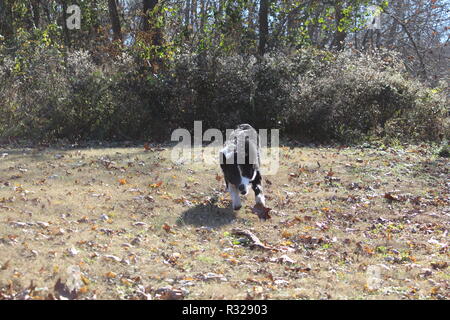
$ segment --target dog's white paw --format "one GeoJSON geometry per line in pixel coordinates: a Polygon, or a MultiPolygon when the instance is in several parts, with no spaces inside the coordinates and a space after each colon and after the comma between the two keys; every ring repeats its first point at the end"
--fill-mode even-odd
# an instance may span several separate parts
{"type": "Polygon", "coordinates": [[[264,195],[260,194],[257,196],[256,197],[256,204],[259,204],[265,206],[265,199],[264,195]]]}

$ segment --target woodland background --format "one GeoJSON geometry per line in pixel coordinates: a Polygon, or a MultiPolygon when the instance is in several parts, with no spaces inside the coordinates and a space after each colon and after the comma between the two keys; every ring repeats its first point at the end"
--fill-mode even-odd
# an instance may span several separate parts
{"type": "Polygon", "coordinates": [[[420,140],[442,140],[449,137],[448,103],[450,2],[446,0],[369,1],[365,0],[324,1],[308,0],[193,0],[183,1],[165,0],[100,0],[86,1],[0,0],[0,140],[8,142],[27,140],[50,141],[65,139],[69,141],[90,140],[168,140],[171,131],[178,127],[192,128],[194,120],[204,120],[203,127],[229,128],[246,121],[258,128],[280,128],[284,135],[310,141],[356,142],[369,139],[383,139],[387,141],[420,140]],[[81,10],[81,30],[69,30],[65,22],[71,15],[66,9],[75,3],[81,10]],[[380,30],[367,27],[372,5],[378,6],[381,13],[380,30]]]}

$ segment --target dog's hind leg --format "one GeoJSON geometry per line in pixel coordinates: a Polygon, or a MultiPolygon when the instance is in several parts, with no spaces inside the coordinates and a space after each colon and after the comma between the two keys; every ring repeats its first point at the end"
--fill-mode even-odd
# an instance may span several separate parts
{"type": "Polygon", "coordinates": [[[255,178],[252,182],[252,188],[255,193],[255,195],[256,203],[265,206],[265,198],[263,193],[263,189],[261,183],[262,179],[259,171],[258,170],[255,178]]]}

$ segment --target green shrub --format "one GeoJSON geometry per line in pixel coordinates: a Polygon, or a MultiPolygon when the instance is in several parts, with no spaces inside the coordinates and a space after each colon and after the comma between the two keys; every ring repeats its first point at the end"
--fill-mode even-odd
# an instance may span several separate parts
{"type": "Polygon", "coordinates": [[[304,49],[295,53],[271,52],[259,61],[251,55],[214,56],[206,53],[180,55],[158,75],[152,74],[148,68],[142,68],[143,61],[126,52],[119,56],[103,58],[108,64],[97,65],[88,51],[79,50],[64,54],[56,49],[45,48],[27,51],[22,58],[0,53],[0,138],[47,140],[66,138],[70,140],[104,139],[108,140],[150,139],[167,140],[172,130],[181,127],[191,129],[195,120],[203,120],[203,128],[233,128],[238,123],[250,123],[259,128],[279,128],[286,134],[310,140],[353,142],[375,136],[395,140],[435,140],[449,133],[447,98],[439,89],[431,89],[410,78],[395,54],[385,51],[369,54],[348,51],[337,54],[315,49],[304,49]]]}
{"type": "Polygon", "coordinates": [[[296,132],[307,137],[311,137],[317,140],[325,140],[334,139],[340,141],[352,141],[364,139],[368,135],[373,134],[404,139],[431,140],[436,140],[443,129],[443,122],[446,110],[446,98],[434,90],[429,89],[412,79],[408,79],[400,61],[393,53],[382,51],[372,55],[367,55],[345,52],[336,56],[333,63],[328,64],[322,75],[302,76],[296,84],[297,88],[293,90],[291,108],[287,109],[284,118],[289,132],[296,132]]]}

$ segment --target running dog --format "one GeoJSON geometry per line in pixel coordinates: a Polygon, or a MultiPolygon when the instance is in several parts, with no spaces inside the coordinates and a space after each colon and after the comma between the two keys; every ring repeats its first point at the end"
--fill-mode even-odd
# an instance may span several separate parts
{"type": "Polygon", "coordinates": [[[262,179],[260,169],[260,151],[259,138],[255,129],[248,124],[242,124],[232,131],[230,135],[224,144],[224,148],[220,152],[220,165],[223,172],[227,189],[231,195],[233,209],[238,211],[241,207],[241,202],[240,195],[247,195],[249,190],[250,184],[255,194],[256,203],[265,207],[265,200],[261,183],[262,179]]]}

